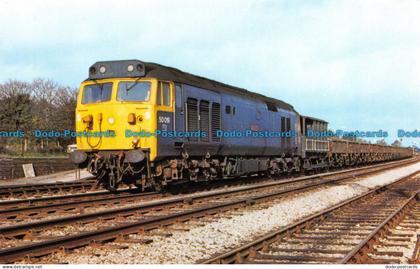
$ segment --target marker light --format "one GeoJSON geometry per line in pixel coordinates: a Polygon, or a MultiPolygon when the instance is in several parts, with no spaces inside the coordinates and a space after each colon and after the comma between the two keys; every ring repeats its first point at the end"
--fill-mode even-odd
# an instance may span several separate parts
{"type": "Polygon", "coordinates": [[[132,125],[136,123],[136,117],[134,113],[130,113],[128,116],[128,123],[132,125]]]}
{"type": "Polygon", "coordinates": [[[87,115],[82,118],[83,123],[92,123],[93,121],[93,116],[91,115],[87,115]]]}
{"type": "Polygon", "coordinates": [[[106,72],[106,68],[103,64],[101,67],[100,65],[99,71],[102,75],[103,74],[106,72]]]}
{"type": "Polygon", "coordinates": [[[108,123],[112,125],[113,124],[115,123],[115,119],[113,117],[109,117],[108,119],[108,123]]]}
{"type": "Polygon", "coordinates": [[[131,64],[127,66],[127,71],[129,72],[133,72],[134,70],[134,66],[131,64]]]}

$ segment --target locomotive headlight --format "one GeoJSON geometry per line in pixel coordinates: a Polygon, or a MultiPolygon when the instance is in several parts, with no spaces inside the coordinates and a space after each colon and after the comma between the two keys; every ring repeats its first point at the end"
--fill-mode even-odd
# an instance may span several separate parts
{"type": "Polygon", "coordinates": [[[96,73],[96,68],[92,66],[92,67],[89,68],[89,72],[91,75],[95,75],[96,73]]]}
{"type": "Polygon", "coordinates": [[[106,68],[103,64],[101,67],[100,65],[99,71],[102,75],[103,74],[106,72],[106,68]]]}
{"type": "Polygon", "coordinates": [[[115,121],[114,117],[109,117],[108,119],[108,123],[112,125],[113,123],[114,125],[115,121]]]}
{"type": "Polygon", "coordinates": [[[151,114],[150,111],[146,111],[145,114],[145,119],[147,120],[151,118],[151,114]]]}
{"type": "Polygon", "coordinates": [[[127,71],[129,72],[133,72],[134,70],[134,65],[131,64],[127,66],[127,71]]]}

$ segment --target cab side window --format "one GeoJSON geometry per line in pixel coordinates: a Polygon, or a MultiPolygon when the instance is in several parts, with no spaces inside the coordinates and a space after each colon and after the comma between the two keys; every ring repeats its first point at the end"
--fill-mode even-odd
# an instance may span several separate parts
{"type": "Polygon", "coordinates": [[[157,105],[161,105],[162,103],[162,89],[161,84],[163,83],[159,82],[158,85],[157,98],[156,103],[157,105]]]}
{"type": "Polygon", "coordinates": [[[169,83],[165,82],[159,82],[158,87],[157,97],[156,104],[159,105],[168,106],[172,105],[170,103],[171,98],[170,93],[170,87],[169,83]]]}
{"type": "Polygon", "coordinates": [[[163,105],[166,106],[170,106],[170,88],[169,83],[163,82],[162,81],[163,97],[163,105]]]}
{"type": "Polygon", "coordinates": [[[177,108],[181,108],[182,111],[183,105],[183,97],[182,86],[178,84],[176,84],[175,87],[175,91],[176,91],[175,95],[176,101],[175,99],[176,106],[177,108]]]}

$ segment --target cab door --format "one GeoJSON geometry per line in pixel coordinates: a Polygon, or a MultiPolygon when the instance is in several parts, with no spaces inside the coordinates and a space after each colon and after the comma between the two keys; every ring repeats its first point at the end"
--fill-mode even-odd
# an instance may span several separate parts
{"type": "Polygon", "coordinates": [[[174,132],[174,108],[175,104],[174,99],[174,85],[172,82],[162,81],[158,81],[157,94],[156,93],[157,122],[157,129],[160,133],[160,135],[157,135],[157,151],[159,157],[164,157],[168,156],[173,155],[173,144],[174,138],[169,135],[174,132]]]}
{"type": "MultiPolygon", "coordinates": [[[[185,132],[185,105],[184,94],[184,90],[181,84],[175,83],[175,101],[174,122],[174,130],[177,132],[185,132]]],[[[176,139],[176,141],[181,141],[184,139],[176,139]]]]}

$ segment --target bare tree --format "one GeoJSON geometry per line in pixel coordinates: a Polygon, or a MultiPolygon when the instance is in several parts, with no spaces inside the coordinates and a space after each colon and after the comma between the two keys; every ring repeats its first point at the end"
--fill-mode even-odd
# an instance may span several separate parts
{"type": "Polygon", "coordinates": [[[0,99],[17,96],[15,95],[19,94],[28,94],[30,95],[32,90],[29,83],[12,79],[9,79],[8,81],[3,84],[0,84],[0,99]]]}
{"type": "Polygon", "coordinates": [[[376,144],[381,145],[382,145],[386,146],[387,144],[385,140],[386,139],[380,139],[382,140],[378,140],[376,143],[376,144]]]}
{"type": "Polygon", "coordinates": [[[26,151],[29,144],[33,145],[32,150],[43,149],[46,141],[46,145],[51,140],[55,148],[59,148],[63,149],[63,146],[73,143],[72,139],[54,138],[35,138],[29,134],[36,129],[48,131],[53,130],[61,131],[74,128],[74,123],[77,89],[62,86],[50,79],[37,78],[30,82],[15,80],[11,79],[0,85],[0,131],[12,131],[21,130],[25,131],[25,135],[24,139],[7,138],[0,141],[3,145],[10,145],[15,148],[18,144],[22,146],[22,153],[26,151]]]}
{"type": "MultiPolygon", "coordinates": [[[[0,111],[0,131],[13,132],[21,131],[25,133],[32,128],[32,115],[31,111],[32,105],[31,101],[30,88],[28,83],[15,80],[10,80],[5,83],[0,85],[0,98],[1,102],[0,111]]],[[[10,137],[6,139],[5,143],[15,142],[11,144],[19,144],[21,148],[21,155],[27,150],[28,136],[25,135],[23,138],[10,137]]]]}
{"type": "Polygon", "coordinates": [[[402,145],[401,141],[400,140],[396,140],[390,145],[397,147],[401,147],[402,145]]]}
{"type": "MultiPolygon", "coordinates": [[[[54,118],[54,123],[57,129],[61,131],[68,129],[70,130],[74,129],[75,117],[75,109],[77,101],[77,89],[73,88],[65,87],[59,87],[56,93],[56,97],[54,103],[55,108],[56,106],[56,114],[54,118]]],[[[58,139],[62,146],[66,146],[74,143],[73,139],[66,138],[68,139],[58,139]]]]}

